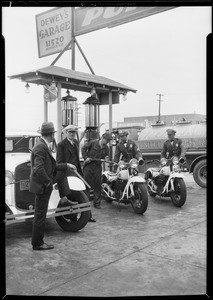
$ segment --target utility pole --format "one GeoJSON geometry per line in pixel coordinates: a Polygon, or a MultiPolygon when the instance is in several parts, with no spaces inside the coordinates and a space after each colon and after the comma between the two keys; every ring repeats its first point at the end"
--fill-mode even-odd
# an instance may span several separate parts
{"type": "Polygon", "coordinates": [[[161,98],[161,96],[164,96],[161,94],[157,94],[159,97],[160,98],[156,100],[159,101],[159,106],[158,119],[157,123],[160,123],[160,113],[161,101],[163,101],[161,98]]]}

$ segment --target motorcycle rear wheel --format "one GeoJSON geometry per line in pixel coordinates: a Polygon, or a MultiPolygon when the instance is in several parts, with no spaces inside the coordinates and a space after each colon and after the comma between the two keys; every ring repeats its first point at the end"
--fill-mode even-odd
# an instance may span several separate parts
{"type": "Polygon", "coordinates": [[[135,213],[139,214],[143,214],[147,209],[148,205],[148,194],[147,189],[145,184],[141,183],[134,183],[134,187],[133,185],[135,196],[131,200],[131,204],[133,209],[135,213]]]}
{"type": "MultiPolygon", "coordinates": [[[[88,211],[84,211],[80,213],[73,214],[69,214],[55,217],[56,221],[61,228],[65,231],[70,232],[76,232],[80,230],[85,227],[90,217],[90,215],[91,211],[89,209],[88,211]]],[[[79,204],[89,202],[89,200],[87,196],[84,192],[80,191],[72,191],[73,195],[73,198],[70,200],[78,202],[79,204]]],[[[59,201],[58,207],[62,207],[61,203],[59,201]]]]}
{"type": "Polygon", "coordinates": [[[184,180],[181,178],[175,178],[174,183],[174,191],[170,193],[170,195],[172,202],[175,205],[173,206],[179,207],[183,206],[186,200],[187,195],[186,186],[184,180]]]}

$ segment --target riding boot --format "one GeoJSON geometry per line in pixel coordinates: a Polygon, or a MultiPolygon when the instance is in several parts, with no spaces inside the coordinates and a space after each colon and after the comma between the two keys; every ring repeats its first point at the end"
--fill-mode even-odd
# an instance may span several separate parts
{"type": "Polygon", "coordinates": [[[163,174],[160,174],[157,180],[157,190],[156,190],[159,195],[163,192],[164,185],[164,181],[165,177],[163,174]]]}

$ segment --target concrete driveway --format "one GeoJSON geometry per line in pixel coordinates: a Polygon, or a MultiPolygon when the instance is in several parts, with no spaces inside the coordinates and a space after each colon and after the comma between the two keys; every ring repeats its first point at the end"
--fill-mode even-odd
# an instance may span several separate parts
{"type": "Polygon", "coordinates": [[[97,219],[97,223],[89,223],[80,231],[76,233],[63,232],[54,219],[47,219],[45,238],[46,242],[55,245],[55,249],[48,251],[33,251],[30,244],[31,238],[32,222],[28,222],[8,225],[6,229],[6,249],[5,253],[6,261],[6,295],[69,296],[103,297],[130,296],[177,295],[191,295],[206,294],[206,189],[200,188],[194,181],[191,175],[186,173],[185,178],[188,193],[185,205],[181,208],[176,208],[169,199],[149,198],[148,208],[144,215],[136,215],[130,205],[119,205],[115,203],[108,203],[102,200],[102,209],[98,210],[92,207],[93,217],[97,219]]]}

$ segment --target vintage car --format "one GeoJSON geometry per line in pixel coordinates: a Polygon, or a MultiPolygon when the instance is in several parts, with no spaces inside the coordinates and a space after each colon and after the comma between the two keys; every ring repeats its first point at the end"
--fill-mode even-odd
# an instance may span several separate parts
{"type": "MultiPolygon", "coordinates": [[[[5,220],[6,224],[22,222],[28,219],[32,219],[34,215],[34,204],[35,194],[29,192],[30,160],[31,151],[36,142],[41,138],[38,132],[14,132],[6,132],[5,141],[5,199],[6,213],[5,220]]],[[[73,206],[67,206],[65,207],[61,205],[59,193],[57,188],[57,184],[54,185],[52,193],[49,202],[47,217],[54,217],[61,228],[66,231],[74,232],[84,228],[89,219],[91,209],[89,200],[85,193],[86,187],[84,182],[79,178],[75,176],[70,176],[68,179],[69,185],[73,196],[72,200],[78,202],[78,204],[73,206]]],[[[53,152],[56,152],[56,145],[53,145],[53,152]]]]}

